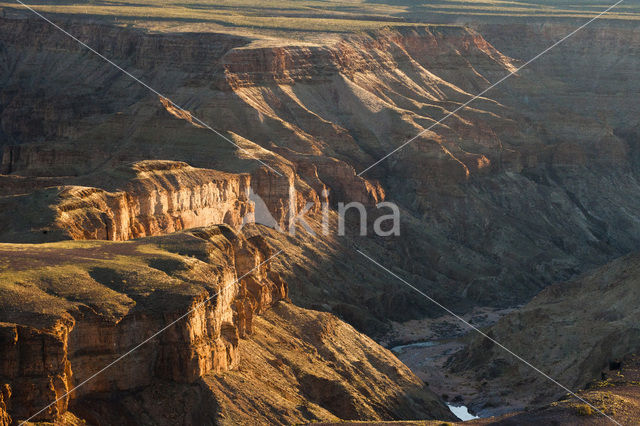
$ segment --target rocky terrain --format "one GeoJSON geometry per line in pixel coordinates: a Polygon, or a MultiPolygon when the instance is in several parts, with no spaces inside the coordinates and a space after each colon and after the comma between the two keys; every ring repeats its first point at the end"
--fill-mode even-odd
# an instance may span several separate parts
{"type": "MultiPolygon", "coordinates": [[[[621,79],[639,66],[631,53],[635,33],[623,24],[605,30],[588,28],[575,40],[581,48],[550,53],[543,65],[561,63],[556,67],[541,66],[524,72],[412,143],[394,156],[358,177],[358,172],[512,69],[547,39],[519,51],[522,39],[493,38],[509,58],[471,28],[451,26],[415,26],[349,35],[328,45],[304,43],[265,48],[265,42],[235,35],[150,33],[95,23],[68,23],[70,30],[85,37],[86,42],[133,70],[138,70],[148,83],[190,111],[184,114],[83,49],[41,21],[17,17],[3,20],[3,52],[8,61],[2,76],[3,165],[11,197],[3,200],[7,210],[40,203],[34,215],[39,223],[11,224],[3,237],[8,241],[107,236],[116,239],[209,224],[195,218],[198,202],[159,208],[158,218],[131,218],[131,224],[103,223],[151,214],[144,206],[130,208],[113,196],[92,195],[87,206],[108,202],[96,199],[106,197],[119,206],[104,218],[74,208],[67,224],[48,206],[68,203],[65,197],[87,197],[86,192],[64,191],[61,199],[51,186],[78,185],[115,193],[135,193],[142,176],[112,177],[113,171],[149,159],[182,161],[196,168],[248,174],[252,191],[259,195],[282,225],[309,200],[318,207],[323,189],[329,189],[329,203],[360,201],[371,206],[385,198],[403,207],[404,238],[393,240],[394,263],[462,310],[476,304],[506,306],[526,301],[546,285],[603,263],[638,247],[635,194],[638,190],[633,130],[637,125],[633,95],[639,89],[634,81],[621,79]],[[598,62],[599,71],[568,81],[558,79],[585,61],[593,55],[605,39],[612,59],[598,62]],[[194,122],[190,113],[221,129],[240,149],[194,122]],[[74,228],[75,217],[90,224],[85,232],[74,228]],[[45,190],[30,196],[32,183],[45,190]],[[165,64],[178,56],[169,74],[165,64]],[[14,228],[31,230],[11,236],[14,228]],[[624,56],[624,68],[613,60],[624,56]],[[260,158],[271,170],[251,159],[260,158]],[[592,104],[608,106],[594,111],[592,104]],[[585,102],[597,94],[598,102],[585,102]],[[67,230],[42,234],[63,227],[67,230]]],[[[358,293],[347,298],[330,295],[357,307],[358,293]]],[[[213,214],[216,222],[229,211],[226,207],[213,214]]],[[[519,34],[530,27],[525,25],[504,32],[519,34]]],[[[163,190],[173,192],[183,183],[177,181],[163,190]]],[[[549,41],[566,28],[554,28],[549,41]]]]}
{"type": "Polygon", "coordinates": [[[232,424],[242,424],[248,417],[259,424],[297,424],[340,419],[349,420],[419,419],[424,418],[451,419],[455,418],[436,396],[403,364],[388,351],[332,315],[299,308],[291,304],[280,304],[263,315],[256,317],[255,332],[251,338],[240,343],[240,356],[244,361],[238,369],[228,374],[206,376],[204,383],[218,399],[225,420],[232,424]]]}
{"type": "MultiPolygon", "coordinates": [[[[404,207],[405,237],[394,242],[401,268],[420,277],[421,284],[445,290],[460,307],[476,303],[506,305],[525,301],[546,285],[603,263],[638,247],[635,198],[627,195],[638,191],[634,139],[638,113],[633,100],[638,84],[628,77],[639,67],[634,52],[636,32],[624,23],[584,29],[569,46],[549,53],[539,64],[508,81],[394,155],[358,178],[357,173],[511,70],[548,41],[555,40],[571,26],[545,27],[544,33],[532,26],[481,28],[500,50],[471,28],[451,26],[417,26],[348,35],[328,45],[303,43],[272,47],[255,38],[221,34],[165,34],[92,23],[69,23],[69,29],[95,48],[145,77],[145,81],[238,144],[243,151],[217,136],[128,78],[39,20],[7,17],[3,22],[3,52],[8,61],[2,76],[2,120],[4,173],[44,185],[78,184],[114,192],[126,190],[124,184],[104,185],[114,168],[152,159],[187,162],[191,167],[250,174],[252,190],[264,200],[281,224],[307,201],[318,203],[323,189],[329,188],[330,203],[362,201],[370,206],[386,198],[404,207]],[[595,55],[600,58],[590,73],[579,72],[595,55]],[[266,169],[250,157],[258,157],[275,170],[266,169]],[[609,57],[598,54],[599,46],[606,46],[609,57]],[[167,72],[167,61],[176,61],[167,72]]],[[[181,228],[176,222],[165,226],[167,230],[181,228]]],[[[138,231],[122,231],[123,235],[140,235],[138,231]]]]}
{"type": "MultiPolygon", "coordinates": [[[[601,380],[594,381],[584,390],[579,392],[580,396],[605,414],[621,424],[637,424],[639,409],[638,387],[640,386],[639,364],[637,356],[627,356],[614,363],[602,373],[601,380]]],[[[526,412],[471,422],[470,424],[522,425],[530,425],[555,422],[556,424],[577,425],[589,425],[612,424],[611,420],[606,418],[584,403],[573,398],[565,397],[544,407],[526,412]]]]}
{"type": "Polygon", "coordinates": [[[55,420],[68,409],[70,389],[169,322],[188,312],[187,317],[173,328],[122,360],[112,374],[96,377],[75,392],[74,396],[124,391],[146,386],[156,377],[190,384],[209,371],[225,371],[238,365],[237,340],[251,332],[253,314],[268,308],[273,303],[288,296],[286,285],[262,263],[272,255],[265,242],[245,240],[228,228],[220,227],[129,243],[57,243],[33,246],[3,245],[2,290],[3,352],[2,380],[11,394],[5,403],[11,417],[25,419],[53,400],[59,400],[37,418],[55,420]]]}
{"type": "MultiPolygon", "coordinates": [[[[105,374],[41,414],[41,420],[119,424],[145,419],[147,423],[243,423],[249,417],[272,423],[423,418],[452,419],[444,404],[393,356],[360,332],[381,339],[396,321],[401,327],[436,327],[442,311],[357,255],[358,247],[455,311],[469,316],[478,310],[504,313],[537,297],[490,328],[492,334],[523,352],[535,340],[533,360],[573,389],[587,386],[610,360],[633,353],[637,340],[632,303],[617,305],[633,298],[634,257],[621,259],[590,276],[574,277],[640,248],[638,113],[639,34],[628,9],[605,22],[595,23],[438,125],[441,119],[576,27],[573,20],[480,19],[463,26],[443,11],[445,26],[405,20],[410,8],[392,12],[383,4],[363,27],[335,30],[336,9],[323,27],[298,37],[277,18],[269,29],[257,14],[246,17],[258,27],[250,32],[232,16],[187,18],[173,4],[162,17],[151,1],[148,19],[138,20],[132,5],[90,4],[84,17],[73,2],[56,6],[55,22],[153,88],[152,92],[28,11],[6,8],[0,16],[0,222],[3,322],[2,419],[21,419],[38,406],[57,397],[126,350],[277,251],[283,253],[191,315],[175,331],[152,340],[113,375],[105,374]],[[393,201],[401,210],[401,236],[360,236],[358,222],[350,216],[345,237],[337,234],[336,205],[356,201],[368,208],[370,230],[378,202],[393,201]],[[316,237],[295,224],[293,216],[305,212],[316,237]],[[372,168],[368,166],[419,133],[413,142],[372,168]],[[265,212],[274,219],[270,227],[246,224],[265,212]],[[331,232],[319,233],[327,207],[331,232]],[[117,9],[129,20],[106,19],[117,9]],[[401,25],[387,25],[390,16],[403,18],[401,25]],[[308,311],[283,301],[288,297],[308,311]]],[[[469,340],[450,368],[470,381],[483,396],[467,403],[478,412],[490,403],[511,409],[542,406],[559,397],[558,389],[538,379],[479,340],[469,340]]],[[[311,26],[293,5],[288,12],[311,26]]]]}
{"type": "Polygon", "coordinates": [[[220,223],[224,223],[237,228],[245,221],[253,221],[253,203],[249,200],[250,180],[249,175],[227,174],[208,169],[195,169],[182,162],[158,161],[135,162],[131,167],[114,170],[113,175],[101,176],[103,188],[69,185],[43,188],[28,196],[18,194],[4,198],[7,208],[3,210],[4,241],[33,241],[69,239],[94,239],[120,241],[152,235],[166,234],[184,229],[220,223]],[[33,213],[28,217],[15,218],[15,210],[10,209],[18,206],[33,213]],[[110,192],[104,188],[115,187],[120,183],[118,191],[110,192]]]}
{"type": "Polygon", "coordinates": [[[451,416],[435,395],[389,352],[329,314],[307,311],[287,303],[287,285],[267,262],[275,254],[260,236],[247,239],[224,225],[128,242],[71,242],[31,245],[1,244],[2,257],[1,320],[2,328],[1,372],[3,425],[26,419],[51,402],[57,401],[34,418],[41,421],[61,421],[71,414],[92,424],[120,424],[135,421],[149,421],[155,424],[244,422],[260,414],[264,421],[283,424],[295,421],[349,418],[382,419],[434,417],[446,418],[451,416]],[[236,407],[239,398],[252,399],[257,393],[267,399],[253,412],[236,407]],[[133,351],[102,375],[91,376],[129,350],[133,351]],[[175,324],[155,337],[155,333],[176,320],[175,324]],[[267,311],[281,300],[273,313],[267,311]],[[70,395],[71,388],[83,384],[70,395]],[[272,395],[284,395],[274,401],[272,395]]]}
{"type": "MultiPolygon", "coordinates": [[[[506,426],[547,424],[576,425],[604,425],[615,424],[585,403],[578,401],[571,397],[564,397],[559,400],[539,408],[497,416],[471,420],[463,422],[447,422],[427,420],[423,421],[381,422],[368,422],[364,424],[379,426],[406,425],[415,426],[470,425],[497,425],[506,426]]],[[[587,389],[579,392],[579,396],[620,424],[629,425],[638,424],[638,412],[639,408],[638,389],[640,385],[639,364],[637,356],[628,356],[620,360],[619,364],[602,376],[602,380],[595,381],[589,385],[587,389]]],[[[327,426],[332,425],[345,424],[345,422],[320,422],[327,426]]],[[[365,422],[346,422],[352,424],[362,424],[365,422]]]]}
{"type": "MultiPolygon", "coordinates": [[[[556,284],[545,289],[529,303],[520,309],[501,318],[495,325],[489,328],[489,335],[516,353],[527,354],[528,361],[571,389],[581,389],[591,382],[607,375],[607,371],[615,369],[625,356],[636,353],[638,349],[638,323],[640,313],[636,304],[640,271],[638,254],[621,258],[589,274],[568,282],[556,284]]],[[[550,387],[547,379],[521,363],[487,340],[471,336],[472,340],[464,350],[456,355],[450,367],[453,372],[471,376],[478,375],[477,381],[483,384],[482,397],[472,403],[477,410],[492,400],[504,389],[509,389],[508,401],[521,407],[547,403],[565,394],[559,387],[550,387]]]]}

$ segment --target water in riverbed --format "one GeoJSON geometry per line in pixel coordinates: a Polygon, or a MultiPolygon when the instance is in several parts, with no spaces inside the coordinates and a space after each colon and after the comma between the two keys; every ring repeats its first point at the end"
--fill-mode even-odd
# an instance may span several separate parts
{"type": "Polygon", "coordinates": [[[471,414],[466,406],[454,406],[450,404],[446,404],[452,413],[462,421],[472,420],[474,419],[478,419],[479,417],[471,414]]]}
{"type": "Polygon", "coordinates": [[[399,354],[403,353],[405,349],[410,348],[418,348],[434,346],[438,343],[437,342],[427,341],[422,341],[424,342],[419,342],[408,344],[403,345],[395,346],[391,348],[391,351],[397,354],[399,354]]]}
{"type": "MultiPolygon", "coordinates": [[[[403,345],[395,346],[390,349],[396,354],[401,355],[408,349],[423,348],[430,347],[440,344],[436,341],[422,341],[403,345]]],[[[455,406],[450,404],[446,404],[452,413],[462,421],[472,420],[480,417],[471,414],[466,406],[455,406]]]]}

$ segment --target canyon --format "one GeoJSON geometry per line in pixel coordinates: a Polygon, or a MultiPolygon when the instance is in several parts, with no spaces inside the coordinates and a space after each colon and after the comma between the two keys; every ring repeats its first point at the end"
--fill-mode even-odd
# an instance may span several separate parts
{"type": "Polygon", "coordinates": [[[174,234],[170,237],[127,244],[60,244],[29,246],[3,246],[4,273],[3,282],[3,381],[12,394],[5,404],[12,417],[26,418],[53,400],[57,402],[39,414],[39,420],[56,420],[68,409],[70,391],[74,383],[84,383],[75,392],[74,397],[135,389],[147,386],[156,378],[191,384],[209,371],[222,372],[238,365],[237,340],[252,332],[252,315],[287,297],[287,286],[263,264],[271,255],[267,246],[259,241],[245,240],[227,227],[195,229],[187,234],[174,234]],[[119,355],[169,322],[181,317],[185,311],[187,318],[122,361],[111,374],[87,381],[97,369],[117,359],[119,355]],[[189,254],[180,256],[178,250],[189,254]]]}
{"type": "MultiPolygon", "coordinates": [[[[592,272],[569,282],[555,284],[545,289],[524,307],[503,317],[489,329],[490,336],[517,353],[529,353],[528,361],[571,389],[584,389],[588,384],[616,376],[617,365],[627,356],[636,353],[638,334],[638,310],[635,302],[638,289],[638,254],[632,254],[616,260],[592,272]],[[530,350],[534,341],[536,351],[530,350]]],[[[548,386],[548,380],[520,363],[486,339],[473,339],[465,349],[453,358],[450,368],[454,372],[474,375],[479,365],[483,365],[480,382],[486,383],[483,393],[486,402],[506,387],[510,390],[509,399],[524,407],[555,400],[567,394],[562,389],[548,386]]]]}
{"type": "MultiPolygon", "coordinates": [[[[115,70],[105,69],[100,59],[88,56],[71,40],[33,19],[7,19],[3,49],[12,62],[3,80],[4,165],[10,187],[35,183],[46,186],[75,185],[117,192],[125,183],[110,176],[116,168],[154,159],[186,162],[190,167],[251,175],[251,189],[263,199],[281,226],[308,201],[319,206],[324,188],[329,190],[329,203],[358,201],[371,206],[386,198],[405,209],[404,238],[396,240],[397,252],[412,254],[393,258],[401,268],[418,277],[421,285],[441,290],[446,302],[462,309],[474,304],[506,306],[528,300],[544,286],[605,262],[637,248],[634,192],[638,190],[633,142],[637,120],[631,94],[639,90],[633,81],[625,83],[628,96],[618,97],[619,75],[604,72],[614,65],[598,62],[598,94],[587,90],[587,81],[575,77],[573,85],[556,80],[569,71],[546,66],[554,55],[502,84],[490,98],[482,98],[421,137],[362,176],[355,175],[387,153],[387,140],[400,144],[520,63],[502,54],[473,29],[453,26],[402,28],[348,36],[331,46],[251,47],[259,42],[221,34],[156,34],[98,24],[72,23],[70,30],[86,35],[86,42],[145,75],[147,82],[214,127],[220,127],[236,147],[167,107],[167,103],[115,70]],[[593,105],[585,100],[591,97],[619,112],[606,120],[596,119],[602,112],[567,108],[562,105],[593,105]],[[20,55],[11,40],[38,45],[41,32],[51,48],[20,55]],[[81,60],[87,85],[64,77],[75,70],[81,60]],[[181,57],[168,76],[160,57],[181,57]],[[559,93],[550,101],[540,80],[559,93]],[[38,107],[38,102],[56,107],[51,114],[38,107]],[[57,66],[33,69],[33,61],[57,66]],[[609,202],[602,203],[600,194],[607,194],[609,202]],[[274,170],[251,160],[256,157],[274,170]]],[[[622,50],[636,34],[622,26],[575,35],[582,46],[598,46],[594,37],[618,39],[622,50]]],[[[165,224],[133,224],[117,238],[147,234],[138,227],[155,226],[162,230],[181,229],[181,218],[173,217],[165,224]]],[[[46,202],[45,212],[35,215],[46,220],[33,229],[58,228],[46,202]]],[[[625,76],[637,66],[633,55],[626,55],[625,76]]],[[[8,199],[8,203],[33,203],[29,195],[8,199]]],[[[592,53],[573,52],[571,64],[592,53]]],[[[559,26],[546,39],[551,40],[568,27],[559,26]]],[[[109,233],[99,217],[95,226],[106,230],[88,232],[109,233]]],[[[145,214],[150,212],[121,212],[114,215],[145,214]]],[[[191,218],[186,223],[207,225],[191,218]]],[[[519,27],[504,32],[523,32],[519,27]]]]}
{"type": "Polygon", "coordinates": [[[2,349],[0,353],[3,388],[2,411],[5,425],[36,415],[32,420],[66,422],[76,417],[93,424],[113,424],[147,419],[153,423],[214,424],[224,420],[239,424],[253,418],[284,425],[294,421],[328,420],[358,416],[374,420],[404,416],[451,416],[432,392],[389,352],[330,314],[309,311],[290,305],[287,285],[267,263],[274,254],[261,236],[246,238],[224,225],[112,244],[104,241],[51,243],[34,245],[2,244],[2,349]],[[234,398],[254,398],[259,387],[264,397],[297,389],[308,396],[304,402],[299,398],[264,402],[275,408],[255,413],[234,408],[237,401],[229,401],[224,392],[231,392],[234,398]],[[343,350],[352,350],[352,357],[362,359],[357,367],[344,357],[343,350]],[[289,343],[286,350],[273,343],[273,338],[289,343]],[[93,377],[98,370],[117,362],[110,370],[93,377]],[[268,371],[273,382],[263,381],[268,371]],[[290,373],[277,367],[290,365],[290,373]]]}
{"type": "MultiPolygon", "coordinates": [[[[58,24],[157,91],[152,92],[28,11],[7,8],[0,18],[0,225],[2,329],[0,424],[11,424],[64,395],[37,420],[72,422],[176,424],[302,423],[315,421],[427,419],[454,420],[443,399],[379,343],[397,323],[430,328],[443,311],[358,255],[360,249],[457,313],[468,316],[479,308],[504,315],[488,332],[517,352],[531,353],[527,342],[537,342],[531,361],[571,388],[581,389],[598,378],[607,362],[633,354],[638,348],[634,254],[640,246],[639,108],[640,33],[633,23],[619,18],[594,23],[462,109],[457,108],[577,27],[568,20],[477,19],[464,25],[449,21],[435,25],[414,22],[357,31],[308,34],[301,38],[184,23],[168,31],[166,22],[114,22],[93,16],[55,15],[58,24]],[[358,236],[359,224],[350,218],[346,236],[306,233],[293,219],[301,212],[313,229],[322,228],[322,208],[329,205],[331,229],[335,229],[337,203],[359,202],[372,212],[381,201],[392,201],[401,209],[401,236],[358,236]],[[118,366],[69,396],[65,392],[194,306],[194,312],[118,366]],[[416,139],[369,170],[370,165],[418,134],[416,139]],[[267,227],[258,217],[266,211],[274,222],[267,227]]],[[[547,407],[563,392],[478,337],[455,335],[461,349],[442,369],[483,386],[465,404],[477,412],[494,403],[513,410],[547,407]]]]}

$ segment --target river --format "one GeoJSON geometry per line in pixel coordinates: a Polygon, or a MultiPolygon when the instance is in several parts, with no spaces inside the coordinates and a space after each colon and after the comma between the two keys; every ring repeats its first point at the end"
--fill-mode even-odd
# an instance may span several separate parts
{"type": "Polygon", "coordinates": [[[452,413],[462,421],[466,421],[481,418],[478,416],[474,416],[473,414],[469,413],[468,408],[465,406],[455,406],[450,404],[446,404],[452,413]]]}

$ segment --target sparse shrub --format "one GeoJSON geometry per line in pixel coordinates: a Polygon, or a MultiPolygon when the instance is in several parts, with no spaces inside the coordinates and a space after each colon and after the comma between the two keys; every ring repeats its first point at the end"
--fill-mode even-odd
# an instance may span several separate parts
{"type": "Polygon", "coordinates": [[[580,404],[575,406],[574,405],[574,410],[577,415],[582,416],[589,416],[593,415],[594,411],[593,410],[589,405],[584,404],[580,404]]]}

